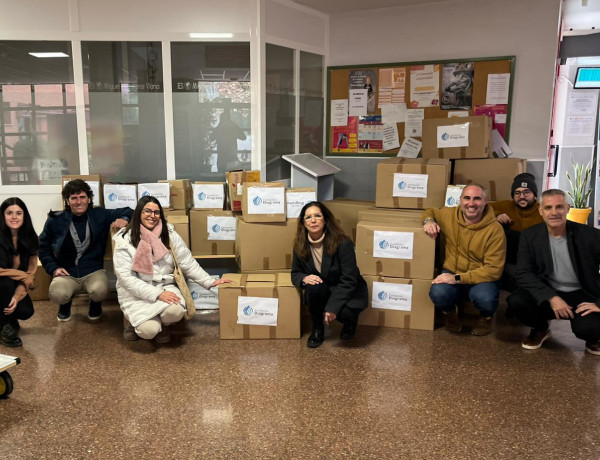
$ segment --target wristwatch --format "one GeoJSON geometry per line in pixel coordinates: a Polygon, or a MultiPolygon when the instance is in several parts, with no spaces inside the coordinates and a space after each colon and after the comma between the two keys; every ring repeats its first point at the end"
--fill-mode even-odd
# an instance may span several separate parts
{"type": "Polygon", "coordinates": [[[422,225],[424,225],[429,221],[431,221],[435,222],[435,219],[431,218],[432,217],[428,217],[424,219],[422,225]]]}
{"type": "Polygon", "coordinates": [[[461,276],[459,274],[455,274],[454,277],[456,283],[460,283],[461,281],[461,276]]]}

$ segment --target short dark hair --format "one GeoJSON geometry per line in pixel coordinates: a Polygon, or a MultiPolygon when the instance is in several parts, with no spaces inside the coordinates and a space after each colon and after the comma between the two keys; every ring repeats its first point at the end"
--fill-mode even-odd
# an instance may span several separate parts
{"type": "Polygon", "coordinates": [[[37,235],[33,227],[31,216],[24,202],[19,197],[9,197],[0,206],[0,212],[1,216],[0,221],[0,233],[6,237],[12,242],[12,237],[10,229],[6,225],[4,214],[7,208],[14,205],[19,206],[23,211],[23,223],[18,232],[18,246],[23,248],[31,255],[38,254],[39,243],[37,235]]]}
{"type": "Polygon", "coordinates": [[[89,185],[84,180],[80,179],[73,179],[66,184],[63,188],[61,194],[63,199],[65,203],[65,208],[68,209],[69,207],[68,201],[70,196],[75,194],[79,194],[83,192],[87,195],[90,200],[90,206],[93,206],[93,192],[89,185]]]}
{"type": "Polygon", "coordinates": [[[124,235],[130,231],[131,233],[131,243],[136,249],[140,242],[141,234],[140,226],[142,225],[141,220],[141,214],[147,203],[151,202],[152,203],[157,204],[160,211],[160,216],[162,224],[161,241],[168,248],[170,248],[169,240],[169,236],[166,218],[165,218],[163,209],[159,201],[156,197],[147,195],[140,198],[135,209],[131,220],[123,234],[124,235]]]}

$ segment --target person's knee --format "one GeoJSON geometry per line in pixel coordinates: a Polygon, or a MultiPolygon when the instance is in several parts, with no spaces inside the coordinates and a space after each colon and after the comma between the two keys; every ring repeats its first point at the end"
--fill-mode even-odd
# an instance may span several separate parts
{"type": "Polygon", "coordinates": [[[183,307],[179,304],[170,304],[167,308],[160,316],[161,318],[161,322],[165,325],[169,325],[178,322],[182,320],[185,312],[183,307]]]}
{"type": "Polygon", "coordinates": [[[306,303],[310,305],[315,304],[325,303],[329,297],[330,293],[329,289],[327,285],[323,283],[315,285],[307,285],[305,288],[305,297],[306,303]]]}
{"type": "Polygon", "coordinates": [[[66,285],[62,283],[53,281],[50,285],[49,290],[49,299],[53,302],[57,304],[61,305],[65,304],[70,301],[73,295],[73,291],[66,285]]]}
{"type": "Polygon", "coordinates": [[[106,297],[108,293],[108,284],[107,280],[100,279],[92,283],[88,286],[87,292],[91,300],[95,302],[99,302],[103,301],[106,297]]]}
{"type": "Polygon", "coordinates": [[[18,319],[21,320],[26,320],[32,317],[34,313],[33,303],[32,302],[28,295],[21,301],[21,305],[19,307],[18,319]]]}
{"type": "Polygon", "coordinates": [[[600,339],[600,322],[596,321],[592,321],[583,317],[576,318],[571,323],[573,334],[578,338],[582,340],[589,341],[596,341],[600,339]]]}
{"type": "Polygon", "coordinates": [[[148,340],[154,339],[158,333],[162,330],[161,326],[159,322],[150,320],[145,322],[134,328],[137,335],[142,338],[148,340]]]}
{"type": "Polygon", "coordinates": [[[443,308],[451,306],[455,304],[456,296],[454,291],[449,285],[442,283],[432,285],[429,292],[429,296],[432,301],[436,307],[443,308]]]}

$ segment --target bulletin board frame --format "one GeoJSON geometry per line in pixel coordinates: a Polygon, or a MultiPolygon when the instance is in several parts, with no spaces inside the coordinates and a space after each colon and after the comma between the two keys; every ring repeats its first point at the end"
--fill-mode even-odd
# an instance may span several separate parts
{"type": "MultiPolygon", "coordinates": [[[[468,58],[423,61],[418,61],[340,66],[328,66],[327,71],[327,104],[325,157],[345,157],[366,158],[389,157],[397,156],[399,148],[393,149],[388,151],[372,153],[357,150],[352,152],[337,152],[332,150],[333,136],[333,129],[331,125],[331,100],[348,99],[349,93],[349,83],[351,72],[359,70],[366,70],[373,71],[376,76],[375,101],[375,109],[372,115],[382,115],[379,106],[379,77],[381,69],[405,68],[405,77],[404,98],[406,105],[410,110],[410,68],[416,66],[439,65],[439,90],[441,96],[443,83],[443,72],[444,64],[458,64],[473,63],[474,67],[472,78],[472,104],[468,115],[474,115],[475,106],[486,105],[486,98],[488,75],[509,73],[508,102],[506,106],[506,120],[504,136],[505,141],[509,143],[512,102],[516,61],[516,56],[500,56],[496,57],[468,58]]],[[[439,105],[435,107],[424,107],[424,118],[447,118],[450,110],[468,112],[464,109],[442,109],[442,102],[440,97],[439,105]]],[[[399,142],[401,146],[405,137],[404,132],[404,122],[397,122],[399,142]]]]}

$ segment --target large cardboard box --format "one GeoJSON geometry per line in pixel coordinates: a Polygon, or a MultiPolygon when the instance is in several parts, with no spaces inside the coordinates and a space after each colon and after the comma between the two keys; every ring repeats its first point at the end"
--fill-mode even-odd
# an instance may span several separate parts
{"type": "Polygon", "coordinates": [[[63,188],[69,181],[76,179],[81,179],[85,181],[90,187],[93,193],[93,198],[94,206],[103,206],[104,204],[102,189],[103,177],[100,175],[93,174],[95,175],[62,175],[61,183],[63,188]]]}
{"type": "Polygon", "coordinates": [[[357,226],[357,234],[356,249],[357,263],[361,273],[367,275],[420,279],[432,279],[434,274],[435,256],[435,241],[425,234],[420,222],[408,222],[403,224],[391,223],[377,223],[366,221],[360,221],[357,226]]]}
{"type": "Polygon", "coordinates": [[[431,286],[431,280],[410,279],[389,277],[363,276],[368,284],[369,296],[369,307],[359,315],[359,324],[364,325],[425,330],[434,330],[434,324],[435,308],[429,297],[429,290],[431,286]]]}
{"type": "Polygon", "coordinates": [[[454,118],[427,119],[423,120],[422,140],[422,158],[426,159],[437,158],[455,159],[466,158],[489,158],[492,154],[492,121],[490,117],[484,115],[482,116],[475,116],[454,118]],[[442,129],[437,128],[452,127],[468,123],[468,146],[438,148],[438,145],[447,133],[442,129]]]}
{"type": "Polygon", "coordinates": [[[202,210],[192,209],[189,213],[190,223],[191,245],[191,251],[194,256],[215,255],[235,255],[235,249],[236,219],[232,211],[214,210],[202,210]]]}
{"type": "Polygon", "coordinates": [[[297,187],[293,188],[287,188],[285,193],[286,201],[286,218],[298,218],[301,210],[308,202],[316,201],[316,189],[313,187],[297,187]]]}
{"type": "Polygon", "coordinates": [[[45,270],[38,260],[38,264],[34,278],[34,288],[29,292],[30,298],[34,301],[49,300],[49,286],[51,282],[52,278],[45,270]]]}
{"type": "Polygon", "coordinates": [[[446,188],[450,181],[451,166],[449,160],[441,159],[431,159],[427,160],[417,159],[390,158],[377,163],[376,207],[395,208],[424,209],[431,207],[443,207],[444,203],[446,188]]]}
{"type": "Polygon", "coordinates": [[[491,158],[489,159],[455,160],[452,184],[464,184],[477,183],[487,188],[487,201],[512,200],[511,187],[514,177],[519,174],[526,172],[527,168],[527,159],[509,158],[495,159],[491,158]]]}
{"type": "Polygon", "coordinates": [[[285,182],[257,182],[255,183],[245,183],[243,188],[242,203],[242,214],[246,222],[284,222],[286,218],[285,182]]]}
{"type": "Polygon", "coordinates": [[[170,183],[170,198],[169,207],[173,209],[188,209],[192,207],[192,194],[191,181],[188,179],[181,179],[177,180],[159,180],[159,183],[170,183]]]}
{"type": "Polygon", "coordinates": [[[363,210],[374,209],[374,201],[355,200],[340,198],[334,198],[336,199],[324,202],[325,206],[330,210],[345,233],[349,237],[355,242],[356,240],[356,226],[359,220],[358,213],[363,210]]]}
{"type": "Polygon", "coordinates": [[[244,187],[243,184],[247,182],[260,182],[260,171],[256,170],[245,171],[240,170],[238,171],[230,171],[226,172],[226,179],[228,195],[228,202],[231,210],[236,211],[242,211],[242,196],[244,187]]]}
{"type": "Polygon", "coordinates": [[[380,223],[386,223],[390,222],[403,224],[404,223],[422,223],[422,210],[400,209],[375,208],[358,211],[358,217],[359,221],[368,221],[380,223]]]}
{"type": "Polygon", "coordinates": [[[192,185],[193,208],[198,209],[204,209],[223,210],[226,202],[225,183],[223,182],[194,182],[192,185]]]}
{"type": "Polygon", "coordinates": [[[232,283],[219,285],[220,339],[296,339],[301,337],[300,322],[300,292],[291,282],[290,272],[273,274],[224,274],[223,278],[231,279],[232,283]],[[252,324],[241,324],[240,319],[260,320],[261,311],[252,307],[253,303],[249,298],[247,307],[237,301],[240,297],[278,299],[276,326],[252,324]]]}
{"type": "Polygon", "coordinates": [[[188,248],[190,248],[190,230],[189,217],[186,210],[163,210],[167,222],[173,225],[175,230],[183,240],[188,248]]]}
{"type": "Polygon", "coordinates": [[[235,251],[239,269],[243,271],[254,270],[287,270],[291,269],[293,246],[298,219],[289,219],[282,223],[249,223],[242,218],[238,218],[237,225],[235,251]]]}

